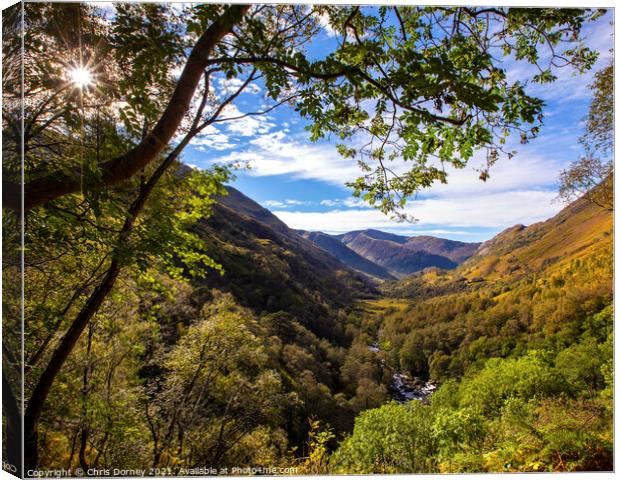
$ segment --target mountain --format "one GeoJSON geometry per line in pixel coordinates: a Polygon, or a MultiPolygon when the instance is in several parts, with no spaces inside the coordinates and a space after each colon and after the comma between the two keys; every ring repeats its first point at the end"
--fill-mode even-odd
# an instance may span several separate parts
{"type": "Polygon", "coordinates": [[[392,241],[396,243],[404,244],[408,241],[409,237],[394,234],[373,229],[367,229],[363,230],[360,230],[348,232],[344,234],[334,236],[343,242],[343,243],[347,244],[355,240],[356,237],[362,234],[377,240],[383,240],[392,241]]]}
{"type": "Polygon", "coordinates": [[[451,240],[430,236],[417,236],[415,237],[409,237],[407,241],[404,245],[405,248],[415,251],[424,251],[435,255],[439,255],[450,259],[458,264],[462,263],[476,253],[482,243],[469,243],[451,240]]]}
{"type": "Polygon", "coordinates": [[[315,244],[333,256],[352,268],[371,277],[383,280],[394,278],[385,268],[363,257],[345,245],[337,236],[333,236],[320,232],[310,232],[299,230],[298,233],[305,238],[310,240],[315,244]]]}
{"type": "Polygon", "coordinates": [[[340,309],[348,308],[356,298],[371,297],[377,293],[369,280],[288,227],[270,212],[232,187],[227,187],[229,195],[218,198],[211,217],[202,220],[194,227],[204,241],[208,255],[223,267],[224,275],[210,274],[204,279],[196,280],[207,297],[212,288],[231,293],[239,303],[259,313],[287,312],[295,317],[307,328],[320,337],[329,339],[338,343],[344,338],[341,322],[336,322],[334,317],[340,309]]]}
{"type": "MultiPolygon", "coordinates": [[[[333,236],[320,232],[295,231],[286,226],[283,222],[270,212],[234,188],[228,187],[228,195],[218,200],[220,207],[226,207],[237,214],[260,223],[292,242],[299,248],[314,256],[318,255],[316,248],[309,248],[310,242],[332,257],[347,266],[375,280],[391,280],[428,267],[454,268],[478,248],[479,244],[470,244],[427,236],[417,237],[407,237],[371,229],[352,232],[333,236]],[[301,237],[309,242],[299,244],[301,237]]],[[[336,268],[342,269],[342,264],[336,268]]]]}
{"type": "Polygon", "coordinates": [[[472,285],[479,286],[517,281],[530,275],[551,275],[566,268],[573,262],[580,262],[584,259],[598,256],[603,258],[613,239],[613,215],[583,198],[566,207],[551,219],[526,226],[519,224],[509,227],[481,245],[476,252],[455,269],[448,272],[418,272],[386,287],[390,294],[399,297],[425,297],[466,290],[472,285]]]}
{"type": "Polygon", "coordinates": [[[370,229],[351,232],[337,236],[344,244],[359,255],[374,263],[383,267],[395,277],[400,278],[429,267],[436,267],[444,269],[452,269],[474,254],[479,247],[481,243],[467,243],[427,236],[407,237],[370,229]]]}
{"type": "Polygon", "coordinates": [[[274,230],[286,236],[295,236],[295,232],[292,230],[283,222],[269,211],[233,187],[226,186],[227,194],[218,198],[218,204],[226,206],[231,210],[245,217],[251,218],[268,226],[274,230]]]}
{"type": "Polygon", "coordinates": [[[462,274],[469,279],[475,278],[496,279],[508,276],[517,277],[542,270],[549,266],[562,263],[585,256],[612,238],[613,228],[613,215],[583,198],[566,207],[550,219],[527,226],[516,225],[505,230],[490,240],[482,244],[478,252],[462,265],[462,274]]]}

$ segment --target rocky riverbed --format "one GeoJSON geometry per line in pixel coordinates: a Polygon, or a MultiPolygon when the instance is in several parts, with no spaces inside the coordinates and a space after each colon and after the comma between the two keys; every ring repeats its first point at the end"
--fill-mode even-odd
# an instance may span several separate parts
{"type": "Polygon", "coordinates": [[[397,373],[393,375],[392,383],[390,386],[390,391],[394,400],[400,403],[404,403],[413,400],[423,401],[436,390],[437,386],[432,381],[425,381],[418,377],[411,377],[404,374],[397,373]]]}
{"type": "MultiPolygon", "coordinates": [[[[433,382],[424,380],[419,377],[412,377],[408,375],[400,373],[395,373],[392,378],[392,382],[389,387],[390,394],[393,399],[400,403],[405,403],[412,400],[424,401],[437,389],[437,385],[433,382]]],[[[369,350],[375,353],[382,352],[377,341],[368,346],[369,350]]]]}

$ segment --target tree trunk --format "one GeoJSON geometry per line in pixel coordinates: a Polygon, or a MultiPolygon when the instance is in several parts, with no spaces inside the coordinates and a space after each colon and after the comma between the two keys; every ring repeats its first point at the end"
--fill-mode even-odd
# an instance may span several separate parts
{"type": "Polygon", "coordinates": [[[91,361],[92,339],[94,331],[93,322],[89,322],[88,340],[86,356],[86,364],[83,373],[82,398],[82,410],[80,442],[79,459],[80,465],[85,472],[89,469],[88,463],[86,457],[86,452],[90,430],[88,424],[88,397],[90,389],[90,379],[91,361]]]}
{"type": "MultiPolygon", "coordinates": [[[[58,373],[79,339],[85,327],[96,313],[114,285],[121,269],[117,256],[118,248],[125,246],[134,224],[144,207],[152,191],[162,176],[197,132],[197,126],[206,102],[205,95],[191,131],[184,139],[165,159],[142,187],[137,197],[128,210],[126,219],[119,235],[117,250],[113,252],[111,264],[101,283],[93,292],[63,337],[38,381],[30,397],[24,416],[24,462],[27,469],[34,469],[38,464],[38,425],[44,404],[58,373]]],[[[217,42],[239,21],[250,6],[231,6],[203,35],[190,55],[190,60],[197,55],[205,55],[200,59],[205,65],[209,55],[217,42]],[[200,42],[207,42],[206,47],[200,42]]],[[[190,100],[204,69],[200,66],[198,76],[187,101],[187,105],[166,142],[171,138],[182,118],[188,110],[190,100]]],[[[187,72],[193,71],[189,66],[189,59],[170,103],[172,103],[187,72]]],[[[154,159],[165,144],[162,144],[160,149],[152,155],[154,159]]],[[[142,167],[153,159],[151,157],[142,167]]],[[[231,101],[236,95],[229,97],[231,101]]],[[[163,116],[158,124],[163,121],[163,116]]]]}
{"type": "Polygon", "coordinates": [[[38,461],[38,424],[44,403],[51,387],[62,366],[73,349],[85,327],[96,312],[112,288],[120,271],[119,261],[113,259],[105,277],[102,282],[93,293],[78,315],[54,352],[46,368],[42,374],[31,396],[26,409],[24,421],[24,461],[27,469],[36,468],[38,461]]]}
{"type": "MultiPolygon", "coordinates": [[[[194,94],[213,50],[219,41],[232,30],[233,26],[240,22],[251,5],[232,5],[215,21],[207,29],[198,40],[191,53],[166,108],[152,131],[133,149],[121,156],[105,162],[100,166],[101,176],[97,181],[104,185],[113,185],[131,177],[145,167],[158,156],[173,137],[182,120],[188,111],[194,94]]],[[[24,210],[27,211],[61,196],[78,191],[82,188],[88,188],[87,179],[81,178],[80,170],[72,173],[55,172],[43,177],[28,181],[24,186],[24,210]]],[[[18,182],[3,180],[3,206],[16,210],[20,209],[21,186],[18,182]]]]}

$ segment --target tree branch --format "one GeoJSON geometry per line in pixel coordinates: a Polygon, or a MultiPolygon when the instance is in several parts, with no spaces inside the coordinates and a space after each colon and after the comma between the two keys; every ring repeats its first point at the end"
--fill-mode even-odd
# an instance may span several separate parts
{"type": "Polygon", "coordinates": [[[205,91],[201,102],[192,124],[192,129],[162,162],[147,181],[142,186],[137,197],[130,206],[124,223],[118,238],[117,245],[112,254],[110,265],[103,279],[99,285],[92,293],[55,349],[46,367],[40,376],[28,402],[24,417],[25,461],[28,468],[35,468],[38,461],[37,455],[38,441],[37,436],[38,423],[47,397],[57,375],[75,346],[86,326],[97,312],[114,285],[121,270],[121,262],[118,254],[128,242],[131,232],[151,193],[166,171],[178,157],[185,147],[199,131],[197,125],[205,107],[209,89],[208,80],[208,72],[205,72],[205,91]]]}
{"type": "Polygon", "coordinates": [[[391,101],[404,110],[417,113],[426,116],[432,120],[447,123],[458,126],[463,125],[468,117],[458,119],[437,115],[423,109],[404,103],[393,94],[388,87],[372,77],[365,71],[357,67],[343,65],[340,70],[329,72],[320,72],[307,70],[286,61],[282,59],[270,57],[237,57],[235,58],[215,58],[208,61],[209,64],[226,63],[244,63],[248,64],[269,63],[288,69],[298,74],[312,78],[322,80],[333,80],[342,77],[346,77],[354,74],[359,76],[375,87],[391,101]]]}
{"type": "MultiPolygon", "coordinates": [[[[105,162],[100,166],[101,174],[100,181],[105,185],[112,185],[129,178],[156,158],[172,138],[189,108],[193,96],[209,58],[218,42],[231,31],[233,26],[240,22],[251,5],[233,5],[228,8],[201,36],[192,51],[166,108],[153,130],[133,149],[121,156],[105,162]]],[[[29,181],[24,186],[24,210],[27,211],[63,195],[79,191],[82,186],[89,187],[82,184],[79,170],[71,173],[55,173],[29,181]]],[[[3,180],[3,206],[15,210],[20,208],[21,186],[19,182],[3,180]]]]}

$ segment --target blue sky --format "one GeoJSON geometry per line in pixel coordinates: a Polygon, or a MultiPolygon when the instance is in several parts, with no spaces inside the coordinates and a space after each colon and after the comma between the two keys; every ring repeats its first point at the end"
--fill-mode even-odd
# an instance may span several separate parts
{"type": "MultiPolygon", "coordinates": [[[[365,228],[374,228],[405,235],[432,235],[464,241],[479,241],[488,239],[500,231],[517,223],[529,224],[549,218],[563,207],[556,199],[558,172],[580,156],[578,137],[583,134],[583,120],[589,107],[589,91],[587,87],[592,81],[593,72],[608,64],[613,41],[612,11],[585,29],[586,44],[600,52],[600,57],[593,71],[581,76],[568,69],[558,71],[559,80],[551,84],[535,86],[529,91],[546,100],[545,123],[539,137],[526,145],[515,145],[518,153],[513,159],[502,158],[492,169],[490,179],[484,183],[479,180],[474,167],[482,165],[482,154],[475,159],[467,169],[449,172],[448,185],[437,185],[421,193],[407,205],[408,212],[419,220],[415,223],[399,223],[351,197],[351,191],[344,184],[360,175],[355,161],[341,158],[332,144],[326,141],[315,143],[309,141],[304,122],[290,107],[280,107],[266,115],[221,123],[211,127],[188,147],[182,157],[186,164],[205,169],[214,163],[244,162],[249,164],[250,170],[239,170],[232,185],[270,210],[291,227],[336,233],[365,228]]],[[[264,90],[259,80],[224,113],[231,117],[260,109],[265,105],[264,90]]],[[[510,78],[520,78],[528,73],[527,66],[507,60],[504,65],[510,78]]],[[[333,41],[330,32],[320,34],[310,47],[310,53],[329,48],[333,41]]],[[[236,85],[221,81],[215,88],[232,88],[236,85]]]]}

